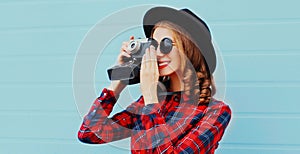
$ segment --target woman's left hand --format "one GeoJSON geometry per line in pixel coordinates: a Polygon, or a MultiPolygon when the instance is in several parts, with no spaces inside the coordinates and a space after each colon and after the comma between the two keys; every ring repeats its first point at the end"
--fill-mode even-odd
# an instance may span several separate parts
{"type": "Polygon", "coordinates": [[[140,85],[142,94],[144,98],[145,105],[150,104],[158,103],[157,91],[157,87],[159,76],[158,66],[157,62],[157,58],[155,48],[152,46],[149,47],[151,48],[147,48],[143,57],[142,60],[140,75],[140,85]]]}

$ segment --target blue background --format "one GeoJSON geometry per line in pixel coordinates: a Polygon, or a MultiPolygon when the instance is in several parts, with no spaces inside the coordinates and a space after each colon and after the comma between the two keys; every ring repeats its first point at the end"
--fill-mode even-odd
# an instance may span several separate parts
{"type": "MultiPolygon", "coordinates": [[[[86,145],[78,142],[76,135],[82,120],[75,103],[72,87],[72,73],[74,61],[78,48],[86,33],[98,22],[112,13],[128,7],[145,4],[163,4],[179,8],[188,7],[206,20],[222,53],[226,69],[227,81],[225,101],[230,105],[233,111],[232,120],[216,153],[229,154],[236,153],[240,154],[261,153],[265,154],[300,153],[300,147],[299,133],[300,127],[300,104],[298,99],[300,88],[300,51],[299,39],[300,29],[300,13],[299,9],[300,1],[296,0],[275,1],[269,0],[216,0],[147,2],[139,0],[127,1],[66,0],[0,0],[0,7],[0,97],[0,153],[126,153],[130,152],[108,145],[86,145]]],[[[100,63],[111,62],[114,58],[108,58],[100,63]]],[[[102,85],[99,77],[95,84],[102,85]]]]}

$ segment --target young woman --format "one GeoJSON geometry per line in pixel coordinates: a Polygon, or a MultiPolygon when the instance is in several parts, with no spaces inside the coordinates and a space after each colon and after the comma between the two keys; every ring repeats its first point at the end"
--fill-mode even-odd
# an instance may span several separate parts
{"type": "MultiPolygon", "coordinates": [[[[183,152],[192,153],[214,153],[231,118],[231,110],[224,102],[214,99],[215,87],[212,74],[216,66],[216,57],[211,40],[211,36],[207,25],[198,17],[188,9],[178,10],[165,7],[156,7],[147,11],[144,17],[144,31],[146,36],[156,41],[158,45],[157,47],[151,46],[146,50],[142,60],[140,75],[140,87],[142,95],[137,101],[128,106],[125,110],[114,115],[110,119],[108,117],[117,101],[118,96],[126,86],[120,81],[113,81],[110,87],[103,89],[101,95],[96,99],[87,115],[85,117],[78,134],[79,140],[85,143],[96,144],[100,144],[122,139],[127,137],[131,137],[131,149],[132,153],[179,153],[183,152]]],[[[123,63],[123,57],[130,57],[131,53],[127,50],[128,42],[124,42],[121,48],[121,52],[118,58],[118,63],[123,63]]]]}

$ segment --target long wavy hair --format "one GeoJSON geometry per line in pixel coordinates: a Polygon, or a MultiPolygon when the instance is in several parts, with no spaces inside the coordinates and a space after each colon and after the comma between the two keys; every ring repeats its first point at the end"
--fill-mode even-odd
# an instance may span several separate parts
{"type": "MultiPolygon", "coordinates": [[[[204,58],[199,49],[195,44],[188,33],[183,29],[179,26],[173,23],[166,21],[161,21],[156,24],[152,31],[152,35],[154,31],[157,27],[167,28],[172,31],[174,40],[179,51],[180,57],[182,63],[180,69],[182,73],[182,77],[179,79],[183,80],[185,93],[192,97],[199,100],[197,104],[208,104],[211,100],[212,96],[214,95],[216,91],[215,84],[213,79],[213,75],[210,73],[209,68],[204,58]]],[[[167,77],[162,77],[165,78],[167,77]]]]}

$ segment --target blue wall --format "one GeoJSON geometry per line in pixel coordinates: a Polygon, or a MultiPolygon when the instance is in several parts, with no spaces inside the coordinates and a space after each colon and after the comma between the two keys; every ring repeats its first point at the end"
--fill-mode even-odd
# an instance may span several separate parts
{"type": "MultiPolygon", "coordinates": [[[[300,147],[299,132],[300,128],[300,104],[296,97],[300,95],[300,72],[297,68],[300,64],[300,47],[299,43],[300,25],[300,13],[299,9],[300,1],[296,0],[275,1],[269,0],[227,0],[176,1],[152,2],[136,0],[126,2],[114,0],[106,1],[86,0],[21,0],[0,0],[0,93],[0,119],[2,123],[0,129],[0,153],[127,153],[129,152],[110,145],[86,145],[78,142],[76,134],[82,120],[75,103],[72,86],[72,74],[74,61],[77,51],[86,33],[97,23],[112,13],[128,7],[145,4],[163,4],[179,8],[188,7],[206,20],[221,51],[226,69],[226,91],[225,100],[231,107],[233,111],[233,118],[216,153],[229,154],[268,153],[272,154],[293,153],[300,153],[300,147]]],[[[98,71],[96,77],[97,93],[106,82],[98,71]]],[[[108,54],[101,63],[111,63],[114,59],[115,54],[108,54]]]]}

